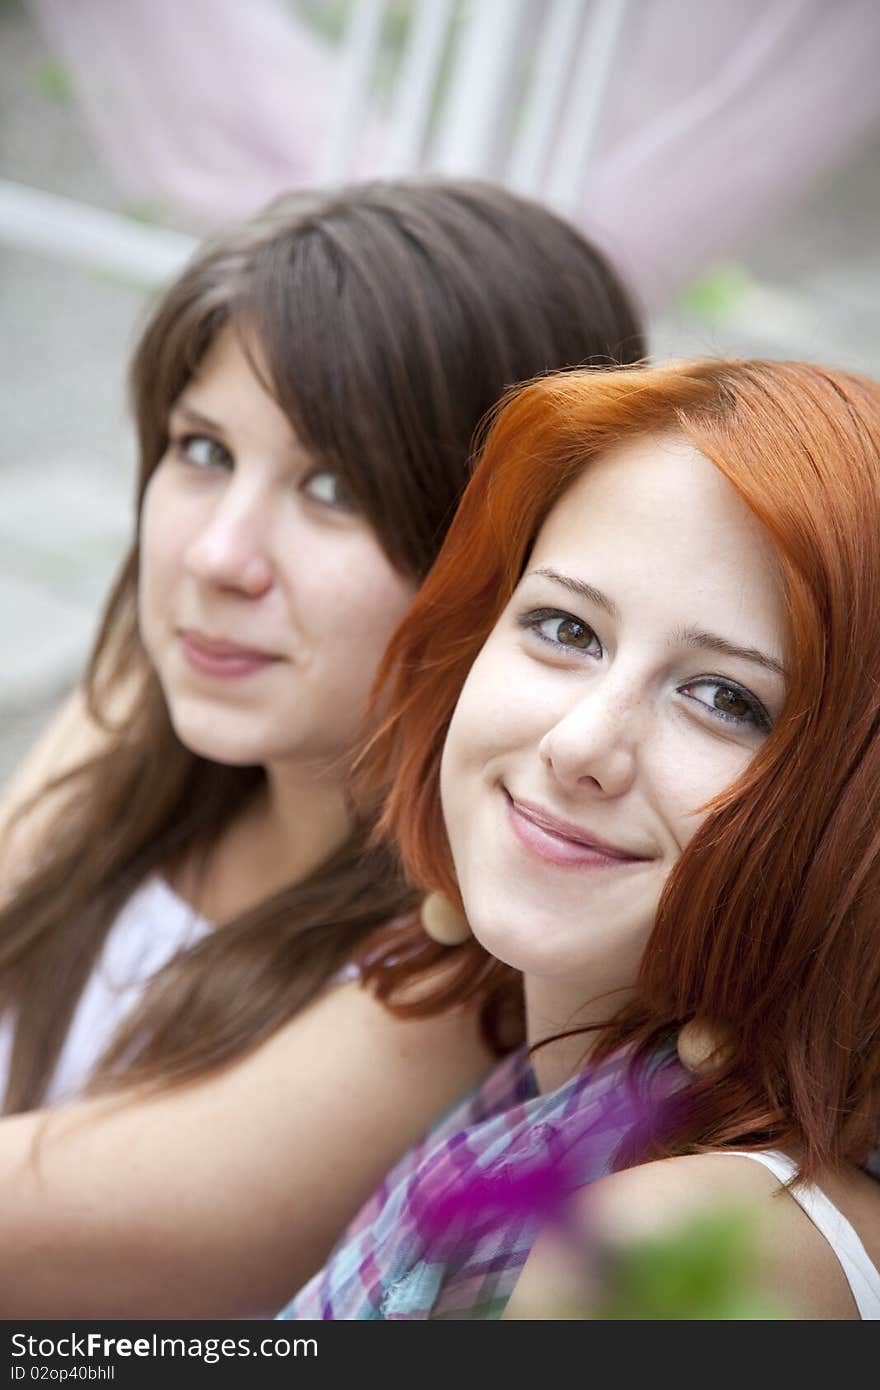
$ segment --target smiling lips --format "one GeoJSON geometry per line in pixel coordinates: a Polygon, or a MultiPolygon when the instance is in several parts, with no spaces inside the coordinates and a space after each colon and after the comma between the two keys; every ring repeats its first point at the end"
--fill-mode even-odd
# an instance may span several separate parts
{"type": "Polygon", "coordinates": [[[179,635],[184,656],[190,666],[200,673],[212,676],[234,678],[247,676],[264,669],[282,658],[274,654],[239,646],[224,639],[213,638],[195,630],[182,630],[179,635]]]}
{"type": "Polygon", "coordinates": [[[571,823],[560,820],[534,804],[514,798],[505,789],[511,826],[516,837],[525,848],[541,859],[561,867],[582,868],[613,868],[649,862],[648,857],[630,853],[571,823]]]}

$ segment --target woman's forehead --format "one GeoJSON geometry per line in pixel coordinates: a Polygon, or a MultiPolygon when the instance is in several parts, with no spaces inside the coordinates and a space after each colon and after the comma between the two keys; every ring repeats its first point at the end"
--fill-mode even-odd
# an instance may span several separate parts
{"type": "Polygon", "coordinates": [[[726,477],[683,436],[666,434],[631,439],[592,459],[549,514],[535,540],[525,575],[550,570],[580,584],[599,589],[621,611],[634,602],[667,616],[670,623],[723,623],[741,636],[758,631],[763,641],[780,642],[785,622],[783,592],[776,553],[771,538],[726,477]]]}
{"type": "Polygon", "coordinates": [[[659,532],[675,518],[681,534],[667,531],[666,540],[670,546],[681,539],[688,524],[701,534],[710,529],[742,529],[763,535],[763,528],[723,473],[682,434],[642,434],[626,439],[593,456],[551,509],[536,537],[536,547],[561,534],[593,533],[613,526],[615,537],[634,527],[642,533],[659,532]]]}

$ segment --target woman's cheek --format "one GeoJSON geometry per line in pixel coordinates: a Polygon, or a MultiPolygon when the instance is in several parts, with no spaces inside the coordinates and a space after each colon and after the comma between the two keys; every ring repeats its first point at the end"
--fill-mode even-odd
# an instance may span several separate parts
{"type": "Polygon", "coordinates": [[[169,486],[169,479],[160,464],[147,485],[142,505],[139,526],[140,577],[142,581],[167,568],[169,557],[181,549],[183,544],[179,534],[185,513],[169,486]]]}
{"type": "Polygon", "coordinates": [[[668,821],[675,827],[675,839],[681,848],[685,847],[712,813],[712,802],[732,786],[748,765],[753,755],[749,750],[716,739],[696,728],[686,739],[670,741],[665,750],[662,764],[655,774],[654,782],[663,800],[668,821]]]}

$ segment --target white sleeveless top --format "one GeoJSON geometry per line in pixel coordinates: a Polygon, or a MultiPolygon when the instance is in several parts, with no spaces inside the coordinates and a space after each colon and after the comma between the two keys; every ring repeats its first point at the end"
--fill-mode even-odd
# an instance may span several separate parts
{"type": "MultiPolygon", "coordinates": [[[[788,1190],[813,1224],[824,1237],[839,1261],[862,1320],[880,1320],[880,1273],[871,1260],[854,1228],[820,1188],[814,1185],[798,1184],[788,1190]]],[[[774,1174],[784,1186],[793,1178],[797,1170],[795,1163],[786,1155],[777,1151],[723,1151],[733,1156],[741,1156],[760,1163],[774,1174]]]]}
{"type": "MultiPolygon", "coordinates": [[[[135,1007],[151,978],[170,960],[212,930],[212,925],[200,916],[173,891],[164,879],[155,874],[144,881],[123,906],[108,934],[101,955],[81,995],[45,1097],[43,1105],[71,1099],[81,1094],[94,1068],[122,1020],[135,1007]]],[[[10,1061],[13,1031],[12,1020],[8,1015],[0,1021],[0,1084],[5,1092],[10,1061]]]]}
{"type": "MultiPolygon", "coordinates": [[[[41,1106],[74,1099],[81,1095],[90,1076],[123,1019],[134,1009],[151,978],[170,960],[213,930],[213,924],[199,915],[158,874],[148,877],[123,906],[108,934],[99,960],[79,999],[55,1069],[41,1106]]],[[[0,1096],[4,1095],[7,1084],[13,1036],[12,1017],[8,1015],[0,1019],[0,1096]]],[[[359,970],[354,962],[342,966],[328,981],[327,988],[359,978],[359,970]]]]}

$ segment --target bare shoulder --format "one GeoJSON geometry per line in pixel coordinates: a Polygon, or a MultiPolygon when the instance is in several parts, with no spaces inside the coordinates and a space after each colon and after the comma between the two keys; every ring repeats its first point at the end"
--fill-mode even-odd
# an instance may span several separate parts
{"type": "MultiPolygon", "coordinates": [[[[574,1223],[586,1238],[609,1250],[674,1233],[711,1214],[725,1211],[749,1224],[756,1244],[756,1287],[778,1305],[789,1307],[797,1318],[852,1319],[859,1316],[838,1259],[828,1242],[776,1175],[755,1159],[730,1154],[710,1153],[651,1162],[607,1177],[584,1189],[577,1200],[574,1223]]],[[[547,1304],[548,1290],[556,1302],[563,1298],[572,1274],[571,1256],[555,1238],[543,1237],[537,1242],[518,1283],[507,1315],[517,1317],[540,1316],[535,1310],[547,1304]]],[[[856,1227],[870,1255],[880,1228],[880,1189],[868,1178],[856,1171],[823,1179],[822,1189],[856,1227]]]]}
{"type": "Polygon", "coordinates": [[[383,1065],[410,1069],[435,1076],[441,1084],[446,1073],[455,1094],[485,1073],[496,1060],[482,1039],[476,1007],[458,1007],[429,1017],[400,1018],[356,979],[327,989],[311,1006],[292,1019],[278,1035],[277,1044],[280,1050],[295,1049],[299,1055],[305,1038],[334,1052],[351,1052],[350,1063],[355,1066],[372,1065],[381,1060],[383,1065]]]}

